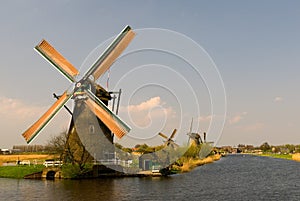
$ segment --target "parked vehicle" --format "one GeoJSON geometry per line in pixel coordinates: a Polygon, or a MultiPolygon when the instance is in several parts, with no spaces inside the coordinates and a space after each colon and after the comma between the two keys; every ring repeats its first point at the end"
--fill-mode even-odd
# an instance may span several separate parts
{"type": "Polygon", "coordinates": [[[18,160],[17,163],[17,165],[30,165],[30,161],[28,160],[21,160],[23,161],[18,160]]]}

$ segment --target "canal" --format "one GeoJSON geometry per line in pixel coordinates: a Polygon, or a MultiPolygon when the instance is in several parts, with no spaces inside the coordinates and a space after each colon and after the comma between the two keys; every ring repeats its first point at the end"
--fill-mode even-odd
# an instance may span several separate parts
{"type": "Polygon", "coordinates": [[[53,181],[41,180],[23,180],[0,178],[0,200],[65,200],[103,200],[107,201],[112,200],[170,200],[174,201],[179,200],[300,200],[300,163],[288,160],[237,154],[227,156],[216,162],[196,168],[192,172],[160,178],[127,178],[105,179],[83,180],[57,180],[53,181]]]}

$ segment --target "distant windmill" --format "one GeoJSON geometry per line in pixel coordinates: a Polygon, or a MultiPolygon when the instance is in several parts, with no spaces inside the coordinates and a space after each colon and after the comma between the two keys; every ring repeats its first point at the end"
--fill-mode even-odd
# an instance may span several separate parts
{"type": "MultiPolygon", "coordinates": [[[[188,143],[189,145],[193,143],[194,144],[199,145],[203,143],[203,139],[202,141],[200,134],[196,133],[193,133],[192,131],[193,121],[193,117],[192,119],[189,132],[186,134],[189,136],[188,143]]],[[[206,135],[205,133],[205,137],[206,139],[206,135]]]]}
{"type": "Polygon", "coordinates": [[[164,144],[165,146],[169,146],[173,148],[175,148],[179,147],[179,145],[175,143],[176,142],[172,139],[174,138],[177,131],[177,129],[174,129],[171,135],[169,136],[171,137],[168,137],[164,134],[160,132],[159,135],[165,139],[164,144]]]}

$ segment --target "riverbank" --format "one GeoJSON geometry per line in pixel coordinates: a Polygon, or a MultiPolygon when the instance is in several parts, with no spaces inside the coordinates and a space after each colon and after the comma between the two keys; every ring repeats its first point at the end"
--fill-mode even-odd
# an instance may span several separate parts
{"type": "Polygon", "coordinates": [[[270,153],[265,153],[257,155],[259,156],[270,157],[274,158],[278,158],[283,159],[292,160],[292,155],[288,154],[284,154],[270,153]]]}
{"type": "Polygon", "coordinates": [[[171,167],[173,171],[181,173],[189,172],[195,168],[199,166],[207,164],[212,163],[215,161],[220,160],[221,156],[220,154],[214,154],[216,155],[211,155],[203,159],[191,158],[185,158],[182,162],[182,164],[175,164],[171,167]]]}
{"type": "Polygon", "coordinates": [[[277,158],[289,160],[293,160],[299,162],[300,162],[300,153],[290,154],[285,154],[269,153],[264,153],[262,154],[255,154],[258,156],[268,157],[277,158]]]}
{"type": "Polygon", "coordinates": [[[24,165],[21,165],[17,166],[0,166],[0,178],[9,178],[22,179],[27,175],[38,172],[41,172],[44,168],[44,166],[42,165],[30,165],[32,166],[24,165]]]}
{"type": "Polygon", "coordinates": [[[292,160],[294,160],[300,162],[300,153],[297,153],[292,155],[292,160]]]}
{"type": "MultiPolygon", "coordinates": [[[[0,158],[1,163],[12,164],[7,166],[0,166],[0,178],[15,178],[20,179],[25,177],[31,174],[43,171],[45,167],[41,164],[43,160],[56,158],[54,155],[37,155],[29,154],[27,155],[1,155],[0,158]],[[16,165],[16,160],[33,160],[40,162],[36,164],[26,165],[16,165]]],[[[211,163],[221,158],[221,155],[217,154],[218,155],[212,155],[207,157],[203,159],[188,158],[184,158],[181,162],[181,164],[176,163],[171,166],[171,171],[174,175],[174,173],[183,173],[188,172],[199,166],[211,163]]],[[[151,172],[146,174],[142,172],[135,175],[138,175],[138,177],[145,176],[162,176],[162,174],[154,173],[151,172]]],[[[126,174],[121,174],[122,176],[126,176],[126,174]]],[[[131,176],[133,175],[128,175],[131,176]]]]}
{"type": "Polygon", "coordinates": [[[11,155],[0,155],[0,178],[14,178],[21,179],[25,177],[25,176],[33,173],[40,172],[44,169],[44,165],[43,164],[45,160],[49,160],[53,159],[57,157],[56,155],[42,154],[15,154],[11,155]],[[18,160],[19,162],[20,165],[18,165],[18,160]]]}

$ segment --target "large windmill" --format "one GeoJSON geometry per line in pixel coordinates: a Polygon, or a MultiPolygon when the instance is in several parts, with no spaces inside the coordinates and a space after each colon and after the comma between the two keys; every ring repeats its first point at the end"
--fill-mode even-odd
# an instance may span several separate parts
{"type": "Polygon", "coordinates": [[[130,127],[107,107],[108,101],[112,98],[106,90],[96,83],[96,80],[107,71],[114,62],[125,49],[134,37],[135,35],[130,26],[126,26],[123,30],[114,40],[110,45],[81,78],[82,79],[77,80],[79,76],[79,71],[44,39],[34,49],[39,53],[58,70],[73,84],[73,89],[65,91],[51,107],[30,127],[22,134],[26,141],[30,143],[53,118],[70,99],[74,99],[75,103],[69,133],[76,129],[81,130],[81,134],[94,133],[100,129],[101,131],[112,144],[113,140],[113,136],[112,133],[120,139],[130,131],[130,127]],[[93,118],[88,118],[88,122],[83,122],[87,116],[91,116],[92,113],[93,118]],[[75,126],[76,122],[78,126],[75,126]]]}

